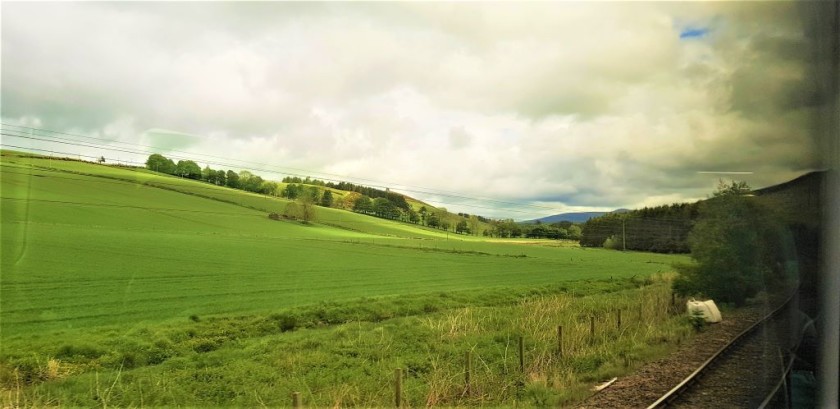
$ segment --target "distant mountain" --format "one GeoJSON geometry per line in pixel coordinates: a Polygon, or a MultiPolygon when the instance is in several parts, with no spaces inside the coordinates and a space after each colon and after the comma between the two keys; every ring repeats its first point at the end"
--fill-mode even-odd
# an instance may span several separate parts
{"type": "Polygon", "coordinates": [[[630,210],[621,208],[623,209],[618,209],[611,212],[575,212],[563,213],[532,220],[523,221],[523,223],[534,223],[538,221],[548,224],[563,221],[567,221],[575,223],[582,223],[592,218],[600,216],[609,213],[622,213],[627,212],[630,210]]]}

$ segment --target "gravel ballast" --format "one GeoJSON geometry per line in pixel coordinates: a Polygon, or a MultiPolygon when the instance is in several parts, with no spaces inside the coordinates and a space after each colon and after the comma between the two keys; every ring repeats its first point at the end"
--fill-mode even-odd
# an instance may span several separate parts
{"type": "Polygon", "coordinates": [[[578,408],[644,408],[651,404],[690,374],[705,361],[744,330],[770,312],[770,308],[765,304],[756,304],[725,313],[722,322],[708,326],[705,330],[697,334],[690,340],[682,344],[677,350],[666,357],[646,363],[633,373],[618,379],[615,383],[584,401],[578,408]]]}

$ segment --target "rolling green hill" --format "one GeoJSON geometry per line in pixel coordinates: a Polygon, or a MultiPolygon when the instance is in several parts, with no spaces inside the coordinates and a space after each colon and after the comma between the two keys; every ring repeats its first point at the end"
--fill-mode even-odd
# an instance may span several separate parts
{"type": "Polygon", "coordinates": [[[448,235],[438,230],[370,217],[336,209],[318,208],[318,222],[309,225],[267,219],[267,212],[280,210],[287,201],[140,170],[71,161],[52,160],[4,152],[2,167],[2,330],[5,337],[37,331],[150,320],[156,321],[198,314],[218,314],[264,310],[329,300],[498,286],[529,286],[574,279],[650,273],[662,270],[673,258],[644,254],[631,254],[520,244],[526,241],[491,242],[472,237],[448,235]]]}
{"type": "MultiPolygon", "coordinates": [[[[575,318],[596,311],[606,323],[616,302],[639,311],[633,331],[602,335],[622,340],[620,348],[602,341],[578,349],[576,361],[616,362],[619,353],[648,354],[647,339],[680,340],[688,327],[662,313],[669,300],[664,282],[649,287],[649,275],[670,270],[670,263],[686,260],[681,256],[585,249],[572,242],[552,240],[492,239],[464,236],[330,208],[318,208],[315,223],[268,219],[268,213],[283,211],[286,200],[154,173],[146,170],[47,158],[5,151],[0,162],[0,270],[0,406],[164,405],[168,406],[283,405],[290,390],[309,390],[306,400],[317,406],[338,402],[378,406],[388,402],[383,380],[394,365],[424,365],[434,348],[435,359],[446,359],[445,366],[406,378],[410,402],[422,403],[425,394],[439,394],[440,403],[471,404],[448,390],[458,385],[435,380],[457,366],[464,343],[461,333],[494,352],[494,374],[486,383],[509,385],[508,356],[492,345],[522,327],[540,338],[540,350],[551,349],[551,327],[522,326],[523,317],[534,317],[529,303],[557,302],[554,320],[565,320],[581,346],[586,324],[575,318]],[[349,331],[357,331],[359,342],[331,341],[345,338],[349,331]],[[340,388],[351,383],[356,390],[345,396],[340,388]],[[399,339],[392,351],[382,340],[399,339]],[[106,393],[100,375],[112,385],[106,393]]],[[[585,396],[591,370],[613,373],[599,364],[584,375],[577,375],[573,365],[534,358],[550,372],[566,371],[567,400],[585,396]]],[[[514,396],[502,390],[491,402],[510,404],[514,396]]]]}

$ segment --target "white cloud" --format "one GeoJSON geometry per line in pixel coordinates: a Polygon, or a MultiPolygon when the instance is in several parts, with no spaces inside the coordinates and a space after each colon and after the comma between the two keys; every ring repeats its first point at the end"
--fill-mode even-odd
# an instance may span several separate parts
{"type": "MultiPolygon", "coordinates": [[[[151,129],[168,129],[197,137],[161,147],[270,165],[386,182],[393,186],[418,187],[504,201],[578,210],[655,204],[704,196],[712,184],[695,171],[735,167],[757,171],[748,181],[759,186],[780,182],[813,166],[815,155],[809,133],[808,87],[801,84],[808,71],[807,43],[790,4],[440,3],[363,4],[230,3],[196,4],[168,3],[11,3],[4,6],[2,36],[3,120],[139,143],[165,143],[148,136],[151,129]],[[708,27],[707,36],[682,42],[678,33],[688,27],[708,27]]],[[[452,197],[441,196],[451,209],[499,216],[507,214],[499,202],[472,202],[492,209],[460,207],[452,197]]],[[[550,209],[516,208],[540,214],[550,209]]]]}

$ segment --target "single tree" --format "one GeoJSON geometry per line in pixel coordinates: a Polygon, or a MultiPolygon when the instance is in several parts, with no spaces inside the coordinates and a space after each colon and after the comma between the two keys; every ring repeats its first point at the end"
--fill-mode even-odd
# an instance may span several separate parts
{"type": "Polygon", "coordinates": [[[240,187],[239,182],[239,175],[235,172],[229,169],[226,173],[226,179],[225,177],[226,185],[227,186],[233,188],[238,188],[240,187]]]}
{"type": "Polygon", "coordinates": [[[415,211],[413,209],[409,209],[408,214],[408,221],[414,224],[417,224],[420,220],[419,214],[415,211]]]}
{"type": "Polygon", "coordinates": [[[567,235],[568,238],[574,240],[580,240],[582,231],[581,227],[577,225],[570,225],[567,230],[568,234],[567,235]]]}
{"type": "Polygon", "coordinates": [[[202,180],[203,180],[209,183],[215,184],[216,174],[216,172],[210,168],[209,169],[209,165],[202,170],[202,180]]]}
{"type": "Polygon", "coordinates": [[[162,155],[158,154],[153,154],[149,156],[146,162],[146,168],[153,171],[169,174],[174,174],[176,169],[176,165],[172,160],[167,158],[162,155]]]}
{"type": "Polygon", "coordinates": [[[294,183],[288,183],[281,193],[281,196],[291,200],[295,199],[299,196],[300,192],[299,185],[295,185],[294,183]]]}
{"type": "Polygon", "coordinates": [[[469,234],[470,232],[467,221],[462,219],[456,225],[456,233],[463,234],[469,234]]]}
{"type": "Polygon", "coordinates": [[[469,222],[469,228],[470,232],[474,235],[478,235],[479,233],[479,229],[480,225],[478,216],[476,215],[471,215],[470,214],[468,224],[469,222]]]}
{"type": "Polygon", "coordinates": [[[186,178],[200,180],[202,175],[201,168],[194,161],[186,160],[180,160],[177,164],[175,174],[178,176],[186,178]]]}
{"type": "Polygon", "coordinates": [[[371,213],[373,209],[372,204],[371,198],[365,195],[362,195],[356,199],[353,205],[353,211],[365,214],[371,213]]]}
{"type": "Polygon", "coordinates": [[[723,302],[730,302],[740,305],[764,288],[775,286],[782,278],[779,259],[781,253],[780,228],[771,210],[750,194],[749,186],[744,182],[721,183],[713,197],[701,203],[699,210],[699,217],[688,238],[693,262],[676,266],[679,275],[672,284],[676,293],[683,295],[701,294],[723,302]]]}
{"type": "Polygon", "coordinates": [[[263,185],[263,179],[259,176],[245,170],[239,172],[239,185],[242,190],[258,193],[265,193],[262,191],[263,185]]]}
{"type": "Polygon", "coordinates": [[[320,201],[320,205],[324,207],[331,207],[333,203],[333,197],[331,191],[327,189],[325,189],[320,201]]]}
{"type": "Polygon", "coordinates": [[[304,195],[308,196],[309,200],[314,204],[318,204],[320,201],[320,190],[315,186],[310,186],[304,193],[304,195]]]}
{"type": "Polygon", "coordinates": [[[297,202],[300,209],[300,218],[304,223],[308,223],[315,220],[315,203],[316,203],[311,194],[302,194],[297,198],[297,202]]]}
{"type": "Polygon", "coordinates": [[[390,219],[395,219],[399,214],[397,208],[394,203],[389,200],[385,198],[380,198],[373,199],[372,209],[375,215],[378,217],[390,219]]]}
{"type": "Polygon", "coordinates": [[[215,180],[215,184],[219,185],[220,186],[224,186],[226,183],[226,172],[223,170],[217,170],[216,173],[215,180]]]}
{"type": "Polygon", "coordinates": [[[297,202],[291,202],[286,205],[283,214],[284,217],[289,219],[296,220],[301,218],[300,208],[297,202]]]}
{"type": "Polygon", "coordinates": [[[440,227],[440,219],[438,215],[434,213],[430,213],[427,217],[427,226],[431,227],[436,228],[440,227]]]}
{"type": "Polygon", "coordinates": [[[280,193],[279,185],[275,182],[271,181],[264,181],[260,190],[262,193],[273,196],[278,196],[280,193]]]}

